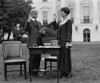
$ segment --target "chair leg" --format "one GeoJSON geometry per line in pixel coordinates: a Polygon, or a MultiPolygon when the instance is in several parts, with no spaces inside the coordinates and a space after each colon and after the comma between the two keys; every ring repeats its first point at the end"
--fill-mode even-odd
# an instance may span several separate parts
{"type": "Polygon", "coordinates": [[[7,66],[8,65],[4,64],[4,73],[5,81],[7,81],[7,66]]]}
{"type": "Polygon", "coordinates": [[[50,70],[52,70],[52,61],[50,61],[50,70]]]}
{"type": "Polygon", "coordinates": [[[20,76],[22,76],[22,64],[20,64],[20,76]]]}
{"type": "Polygon", "coordinates": [[[30,70],[29,73],[30,82],[32,82],[32,70],[30,70]]]}
{"type": "Polygon", "coordinates": [[[30,74],[30,82],[32,82],[32,76],[30,74]]]}
{"type": "Polygon", "coordinates": [[[27,79],[26,70],[26,61],[24,64],[24,69],[25,79],[27,79]]]}
{"type": "MultiPolygon", "coordinates": [[[[45,60],[44,63],[44,68],[46,71],[47,65],[47,60],[45,60]]],[[[44,75],[46,75],[46,72],[44,72],[44,75]]]]}

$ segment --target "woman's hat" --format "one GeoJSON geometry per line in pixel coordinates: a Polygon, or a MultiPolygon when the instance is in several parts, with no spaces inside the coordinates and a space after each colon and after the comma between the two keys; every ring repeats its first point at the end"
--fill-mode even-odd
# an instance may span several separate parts
{"type": "Polygon", "coordinates": [[[64,7],[59,10],[61,10],[65,12],[67,14],[71,13],[70,12],[70,9],[68,7],[64,7]]]}

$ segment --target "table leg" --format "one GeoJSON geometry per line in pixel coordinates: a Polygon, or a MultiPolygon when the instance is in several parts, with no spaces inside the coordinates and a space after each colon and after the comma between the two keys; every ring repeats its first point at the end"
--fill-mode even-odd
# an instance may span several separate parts
{"type": "Polygon", "coordinates": [[[30,80],[31,83],[32,81],[32,76],[33,75],[29,74],[30,80]]]}
{"type": "Polygon", "coordinates": [[[59,83],[59,53],[57,56],[57,83],[59,83]]]}

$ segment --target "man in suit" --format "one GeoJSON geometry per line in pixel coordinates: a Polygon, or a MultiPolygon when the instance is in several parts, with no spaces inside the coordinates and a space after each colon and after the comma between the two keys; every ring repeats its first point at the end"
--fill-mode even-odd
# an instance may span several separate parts
{"type": "MultiPolygon", "coordinates": [[[[38,17],[38,11],[36,9],[32,9],[29,14],[28,20],[27,21],[25,25],[25,31],[29,32],[28,33],[28,36],[27,47],[29,47],[43,45],[42,38],[42,36],[40,32],[39,32],[41,27],[42,27],[41,23],[39,21],[38,22],[36,18],[38,17]]],[[[30,55],[29,60],[29,74],[33,74],[31,75],[37,76],[38,74],[38,72],[33,72],[31,73],[30,70],[39,70],[40,65],[41,55],[39,54],[33,54],[35,55],[30,55]]]]}

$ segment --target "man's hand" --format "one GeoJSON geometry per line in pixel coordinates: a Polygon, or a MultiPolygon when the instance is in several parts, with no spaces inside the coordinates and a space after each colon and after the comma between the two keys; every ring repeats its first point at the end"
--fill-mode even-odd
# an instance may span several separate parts
{"type": "Polygon", "coordinates": [[[32,18],[33,17],[29,14],[27,21],[30,22],[32,18]]]}
{"type": "Polygon", "coordinates": [[[46,32],[46,27],[42,27],[39,32],[40,33],[45,34],[46,32]]]}

